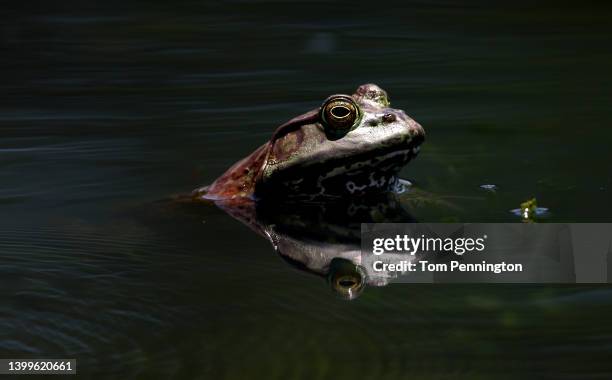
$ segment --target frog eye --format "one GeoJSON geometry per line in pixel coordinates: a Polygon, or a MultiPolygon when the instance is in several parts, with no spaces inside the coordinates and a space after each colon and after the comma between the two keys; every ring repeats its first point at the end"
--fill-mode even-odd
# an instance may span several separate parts
{"type": "Polygon", "coordinates": [[[358,106],[350,96],[342,95],[338,95],[328,98],[321,107],[320,117],[327,131],[335,133],[344,133],[351,129],[358,121],[360,117],[360,111],[358,106]]]}

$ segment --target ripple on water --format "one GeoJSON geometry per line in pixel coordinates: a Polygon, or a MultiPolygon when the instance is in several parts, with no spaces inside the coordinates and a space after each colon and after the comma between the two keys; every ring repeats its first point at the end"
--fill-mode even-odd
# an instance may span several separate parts
{"type": "MultiPolygon", "coordinates": [[[[223,252],[212,255],[206,245],[207,237],[196,233],[171,234],[135,223],[123,222],[119,224],[93,225],[78,221],[35,227],[0,227],[0,330],[0,352],[22,358],[26,353],[35,356],[77,356],[100,368],[96,360],[108,360],[109,355],[126,357],[111,365],[105,363],[109,371],[118,373],[140,367],[137,362],[149,362],[166,348],[158,345],[176,330],[185,330],[193,323],[196,330],[209,330],[213,319],[221,318],[222,313],[232,309],[231,305],[221,304],[229,297],[239,297],[244,289],[264,288],[256,285],[267,280],[266,276],[245,279],[242,270],[266,273],[285,266],[270,250],[271,261],[261,260],[243,249],[235,253],[231,247],[223,252]],[[225,265],[220,255],[234,255],[233,265],[225,265]],[[216,291],[227,282],[229,295],[216,291]],[[188,242],[189,236],[196,238],[188,242]]],[[[158,360],[171,371],[181,361],[175,357],[158,360]]],[[[197,227],[205,233],[207,227],[199,223],[197,227]]]]}
{"type": "Polygon", "coordinates": [[[195,260],[185,251],[144,228],[129,224],[102,229],[76,224],[62,227],[10,228],[0,229],[0,296],[0,350],[4,355],[22,357],[26,354],[37,356],[82,356],[94,359],[104,352],[138,352],[146,341],[153,338],[190,312],[181,309],[184,305],[170,303],[180,289],[172,289],[171,282],[163,278],[157,278],[166,268],[168,276],[177,275],[173,270],[185,270],[180,266],[173,268],[166,265],[169,261],[182,260],[187,267],[195,260]]]}

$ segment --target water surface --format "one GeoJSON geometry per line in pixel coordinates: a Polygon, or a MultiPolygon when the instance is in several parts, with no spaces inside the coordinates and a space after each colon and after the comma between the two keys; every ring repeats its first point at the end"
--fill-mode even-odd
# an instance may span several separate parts
{"type": "Polygon", "coordinates": [[[0,357],[76,357],[83,376],[114,378],[321,378],[359,376],[366,378],[460,378],[593,379],[610,377],[612,291],[606,287],[392,285],[369,289],[351,303],[334,296],[323,279],[291,267],[274,253],[268,242],[213,206],[196,218],[180,216],[170,207],[160,207],[156,201],[210,182],[232,163],[265,141],[278,124],[317,106],[331,93],[352,92],[359,84],[373,82],[388,90],[393,106],[404,110],[427,129],[427,139],[418,158],[401,172],[434,201],[408,205],[416,219],[424,221],[517,221],[509,211],[533,196],[550,211],[546,221],[582,222],[611,221],[611,100],[610,8],[601,4],[580,5],[516,3],[492,6],[486,2],[405,2],[401,8],[372,4],[366,7],[352,3],[235,1],[215,3],[115,2],[70,2],[9,6],[0,29],[0,214],[0,357]],[[497,185],[495,194],[481,190],[483,183],[497,185]]]}

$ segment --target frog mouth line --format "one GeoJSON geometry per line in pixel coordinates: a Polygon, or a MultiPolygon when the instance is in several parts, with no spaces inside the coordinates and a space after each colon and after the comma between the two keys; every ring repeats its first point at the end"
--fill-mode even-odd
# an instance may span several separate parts
{"type": "Polygon", "coordinates": [[[359,159],[344,165],[346,172],[344,173],[349,173],[354,169],[361,170],[368,169],[375,171],[386,165],[383,164],[387,161],[394,161],[398,158],[403,158],[404,163],[402,165],[418,155],[421,147],[417,146],[416,147],[403,149],[387,150],[384,152],[374,153],[371,157],[363,159],[359,159]]]}
{"type": "Polygon", "coordinates": [[[422,139],[411,139],[405,143],[368,150],[350,157],[335,157],[326,161],[314,165],[321,173],[328,172],[326,176],[331,176],[340,174],[349,175],[355,171],[361,172],[364,171],[388,171],[388,161],[394,162],[397,170],[398,171],[410,161],[417,156],[420,151],[420,146],[423,142],[422,139]]]}

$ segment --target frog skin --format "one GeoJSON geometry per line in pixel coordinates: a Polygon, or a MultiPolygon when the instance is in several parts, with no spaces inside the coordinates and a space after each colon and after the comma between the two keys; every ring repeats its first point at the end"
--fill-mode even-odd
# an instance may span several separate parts
{"type": "Polygon", "coordinates": [[[247,157],[234,164],[209,186],[194,190],[191,197],[202,200],[224,201],[234,199],[253,199],[305,198],[310,199],[351,197],[397,189],[401,182],[397,175],[400,169],[416,156],[425,137],[424,129],[402,110],[391,108],[387,93],[375,84],[361,85],[353,95],[333,95],[326,99],[321,107],[294,118],[279,127],[268,141],[247,157]]]}

